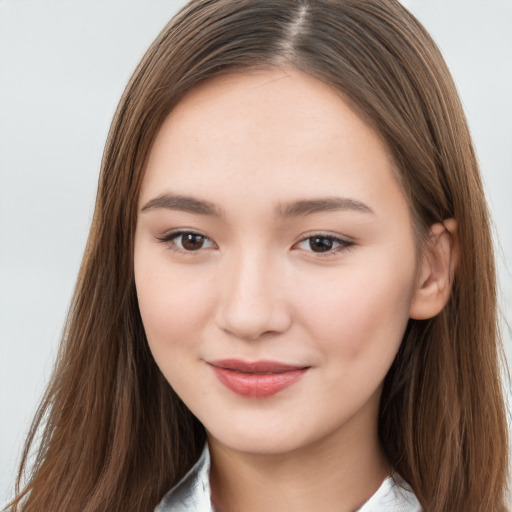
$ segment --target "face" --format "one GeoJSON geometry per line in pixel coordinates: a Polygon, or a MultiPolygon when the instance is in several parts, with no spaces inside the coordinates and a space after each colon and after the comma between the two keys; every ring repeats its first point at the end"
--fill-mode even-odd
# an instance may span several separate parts
{"type": "Polygon", "coordinates": [[[381,385],[399,347],[407,323],[416,281],[416,250],[408,204],[394,174],[393,163],[380,137],[328,86],[296,70],[282,71],[258,71],[216,79],[191,92],[168,117],[158,134],[148,160],[140,196],[135,243],[135,278],[141,315],[154,359],[173,388],[206,428],[210,439],[236,450],[258,453],[290,452],[325,440],[350,436],[361,441],[375,434],[381,385]]]}

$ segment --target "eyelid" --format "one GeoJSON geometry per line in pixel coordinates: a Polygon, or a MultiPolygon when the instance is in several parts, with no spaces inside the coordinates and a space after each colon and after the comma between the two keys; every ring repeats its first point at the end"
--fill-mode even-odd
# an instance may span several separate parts
{"type": "Polygon", "coordinates": [[[167,244],[170,249],[181,254],[192,255],[197,255],[204,252],[206,250],[214,248],[218,248],[217,244],[209,237],[203,233],[199,231],[192,229],[186,229],[178,229],[172,230],[160,236],[156,236],[157,242],[167,244]],[[205,240],[210,242],[212,246],[204,248],[202,247],[194,251],[184,249],[178,246],[174,241],[176,239],[187,234],[191,234],[200,236],[204,238],[205,240]]]}
{"type": "Polygon", "coordinates": [[[317,252],[310,250],[303,249],[304,251],[315,255],[315,257],[327,257],[336,255],[337,253],[347,251],[351,249],[351,247],[355,245],[354,241],[338,234],[334,234],[329,232],[315,232],[308,234],[304,235],[294,244],[293,248],[295,248],[300,244],[306,241],[316,237],[329,239],[338,244],[338,246],[334,248],[324,252],[317,252]]]}
{"type": "MultiPolygon", "coordinates": [[[[192,256],[202,254],[205,250],[214,249],[218,249],[217,244],[209,237],[200,231],[193,229],[182,228],[169,231],[162,235],[155,237],[159,243],[164,243],[168,245],[169,249],[179,253],[192,256]],[[211,244],[209,247],[202,247],[196,250],[187,250],[179,246],[174,240],[188,234],[192,234],[200,236],[211,244]]],[[[324,252],[317,252],[312,250],[302,249],[298,248],[318,257],[331,257],[341,252],[349,250],[355,243],[354,241],[338,234],[334,234],[330,232],[314,232],[302,235],[300,239],[291,248],[296,249],[300,244],[316,237],[328,239],[337,244],[335,247],[324,252]]]]}

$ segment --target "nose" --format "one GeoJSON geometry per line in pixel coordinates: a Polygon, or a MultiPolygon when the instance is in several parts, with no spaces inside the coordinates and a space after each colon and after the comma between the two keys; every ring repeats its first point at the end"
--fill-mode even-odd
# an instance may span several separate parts
{"type": "Polygon", "coordinates": [[[221,298],[217,312],[217,326],[227,333],[240,339],[249,340],[255,340],[270,335],[276,335],[285,332],[291,326],[292,316],[288,308],[285,295],[284,276],[276,264],[266,255],[262,254],[258,255],[250,254],[238,258],[234,261],[227,263],[220,278],[221,298]]]}

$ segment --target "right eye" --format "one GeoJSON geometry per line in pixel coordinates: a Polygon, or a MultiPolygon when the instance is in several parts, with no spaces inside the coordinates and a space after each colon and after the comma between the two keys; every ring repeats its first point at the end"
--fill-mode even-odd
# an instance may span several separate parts
{"type": "Polygon", "coordinates": [[[159,241],[170,245],[171,249],[183,252],[196,252],[202,249],[212,248],[216,247],[212,240],[205,236],[199,233],[188,231],[177,231],[158,238],[159,241]]]}

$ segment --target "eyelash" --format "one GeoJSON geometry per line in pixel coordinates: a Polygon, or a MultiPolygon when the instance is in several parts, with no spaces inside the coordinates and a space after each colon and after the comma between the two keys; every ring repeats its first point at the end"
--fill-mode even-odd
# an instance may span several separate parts
{"type": "Polygon", "coordinates": [[[208,241],[215,245],[212,240],[208,237],[199,232],[192,231],[188,230],[182,231],[177,231],[166,234],[161,237],[156,237],[159,242],[168,244],[169,248],[174,251],[192,256],[201,251],[202,247],[196,250],[187,250],[182,247],[178,246],[175,241],[177,238],[182,237],[188,235],[194,235],[202,238],[203,240],[208,241]]]}
{"type": "Polygon", "coordinates": [[[332,249],[323,252],[307,251],[314,254],[318,257],[327,257],[332,256],[341,252],[348,251],[355,243],[333,235],[325,233],[315,233],[304,237],[294,246],[296,246],[306,241],[310,240],[310,249],[311,247],[311,241],[316,238],[317,239],[321,239],[328,240],[334,244],[338,244],[338,246],[332,249]]]}
{"type": "MultiPolygon", "coordinates": [[[[309,240],[310,244],[309,246],[311,249],[311,241],[316,238],[317,239],[329,240],[333,244],[337,244],[339,245],[324,252],[306,251],[310,252],[318,257],[327,257],[332,256],[341,252],[350,250],[350,248],[355,244],[352,242],[330,234],[320,233],[315,233],[311,235],[305,236],[298,241],[293,247],[295,247],[309,240]]],[[[208,237],[198,232],[187,230],[172,232],[157,238],[159,242],[168,244],[169,248],[174,251],[187,255],[194,256],[205,248],[201,247],[196,250],[188,250],[177,245],[175,240],[186,235],[194,235],[200,237],[205,241],[210,241],[215,248],[216,244],[208,237]]]]}

